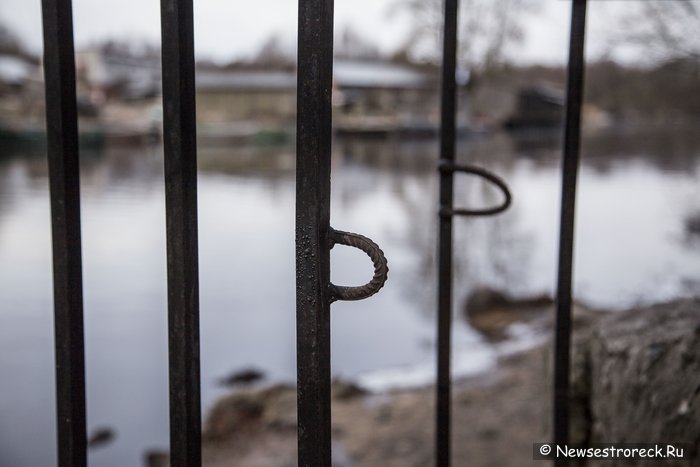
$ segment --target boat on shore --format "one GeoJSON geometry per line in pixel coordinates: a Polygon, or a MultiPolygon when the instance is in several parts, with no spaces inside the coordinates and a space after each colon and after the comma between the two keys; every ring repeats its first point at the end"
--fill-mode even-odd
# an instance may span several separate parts
{"type": "MultiPolygon", "coordinates": [[[[79,146],[85,148],[98,148],[108,145],[131,145],[152,144],[161,141],[161,132],[159,128],[149,127],[139,127],[123,125],[107,125],[97,122],[79,122],[79,146]]],[[[0,147],[6,146],[34,148],[45,147],[47,143],[46,125],[38,122],[11,122],[0,121],[0,147]]]]}
{"type": "MultiPolygon", "coordinates": [[[[0,121],[0,145],[4,146],[6,145],[28,147],[45,147],[47,143],[47,134],[45,125],[40,124],[37,122],[15,122],[11,123],[0,121]]],[[[103,127],[99,125],[89,125],[86,127],[81,125],[79,132],[79,143],[81,147],[97,147],[101,146],[105,143],[106,133],[103,127]]]]}

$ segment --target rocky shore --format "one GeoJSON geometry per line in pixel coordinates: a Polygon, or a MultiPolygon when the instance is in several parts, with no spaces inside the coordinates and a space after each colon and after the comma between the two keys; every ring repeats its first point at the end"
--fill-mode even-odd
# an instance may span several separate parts
{"type": "MultiPolygon", "coordinates": [[[[494,373],[459,382],[454,389],[453,416],[455,465],[467,465],[461,460],[470,459],[469,466],[523,466],[532,464],[532,441],[545,439],[546,386],[544,377],[546,353],[540,347],[508,358],[494,373]]],[[[432,466],[434,422],[434,392],[429,388],[399,391],[383,394],[369,394],[352,384],[336,382],[333,387],[333,409],[334,465],[338,467],[362,466],[405,467],[432,466]]],[[[272,386],[258,389],[241,389],[219,401],[208,416],[205,429],[204,464],[208,467],[296,467],[296,392],[293,386],[272,386]]],[[[168,466],[166,455],[151,454],[148,466],[168,466]]]]}
{"type": "MultiPolygon", "coordinates": [[[[620,313],[595,313],[580,307],[575,310],[575,334],[572,379],[572,436],[577,443],[608,442],[683,442],[700,446],[700,321],[700,300],[686,300],[620,313]]],[[[547,464],[532,460],[532,443],[549,441],[551,352],[549,343],[502,356],[494,370],[455,382],[453,393],[453,465],[519,467],[547,464]]],[[[429,387],[373,394],[352,383],[337,381],[332,385],[334,465],[338,467],[415,467],[432,465],[434,438],[434,390],[429,387]]],[[[218,402],[208,414],[204,436],[204,465],[208,467],[291,467],[296,465],[296,394],[293,386],[278,385],[237,389],[218,402]]],[[[473,301],[465,315],[494,340],[504,339],[509,327],[524,321],[547,332],[551,328],[552,302],[541,298],[520,301],[494,297],[473,301]]],[[[151,453],[146,463],[150,467],[167,466],[167,455],[151,453]]],[[[642,462],[610,465],[694,465],[685,461],[646,464],[642,462]]]]}

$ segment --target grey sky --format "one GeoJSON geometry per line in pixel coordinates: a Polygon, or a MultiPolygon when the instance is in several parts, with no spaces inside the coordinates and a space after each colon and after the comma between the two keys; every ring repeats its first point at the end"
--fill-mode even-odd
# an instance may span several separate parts
{"type": "MultiPolygon", "coordinates": [[[[296,38],[297,15],[297,0],[195,0],[196,51],[199,57],[225,61],[250,54],[259,48],[263,40],[275,32],[292,41],[296,38]]],[[[78,47],[109,37],[131,37],[144,38],[156,44],[159,40],[159,0],[73,0],[75,38],[78,47]]],[[[391,7],[398,0],[335,0],[336,30],[341,32],[348,24],[364,36],[374,41],[385,51],[393,50],[407,38],[409,24],[405,15],[390,15],[391,7]]],[[[510,54],[520,62],[564,62],[567,50],[569,2],[561,0],[543,0],[540,12],[526,19],[526,39],[510,54]]],[[[0,0],[0,20],[11,27],[35,52],[41,49],[41,0],[0,0]]],[[[614,2],[592,2],[591,16],[595,17],[598,4],[614,2]]],[[[594,53],[597,45],[589,40],[589,52],[594,53]]]]}

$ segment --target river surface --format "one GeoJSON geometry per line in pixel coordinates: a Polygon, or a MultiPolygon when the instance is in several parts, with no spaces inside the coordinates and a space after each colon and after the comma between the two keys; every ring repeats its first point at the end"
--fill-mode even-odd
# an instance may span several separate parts
{"type": "MultiPolygon", "coordinates": [[[[105,426],[114,429],[117,437],[109,445],[89,451],[91,467],[139,466],[148,449],[168,449],[168,435],[165,235],[162,148],[155,146],[84,151],[81,160],[86,352],[89,431],[105,426]]],[[[199,195],[202,391],[204,413],[225,390],[216,381],[241,368],[260,367],[271,381],[295,382],[295,364],[294,151],[292,147],[200,148],[199,195]]],[[[349,378],[364,378],[378,386],[430,379],[433,372],[436,292],[435,251],[437,210],[436,141],[372,141],[350,139],[335,141],[333,154],[332,227],[368,235],[384,249],[390,265],[389,281],[381,293],[365,301],[333,304],[332,320],[333,374],[349,378]]],[[[593,307],[616,309],[700,293],[700,244],[685,229],[686,219],[700,212],[700,137],[687,131],[657,130],[600,132],[585,137],[577,206],[575,296],[593,307]]],[[[1,148],[0,155],[0,467],[39,467],[55,465],[55,434],[49,196],[45,156],[28,150],[1,148]]],[[[510,183],[514,198],[512,209],[497,218],[455,219],[455,374],[470,374],[493,362],[491,347],[461,318],[464,301],[474,286],[487,285],[518,295],[552,293],[555,282],[560,182],[560,143],[542,135],[520,136],[496,135],[459,142],[459,160],[489,167],[510,183]]],[[[337,246],[332,253],[332,282],[359,286],[372,275],[371,262],[357,250],[337,246]]],[[[474,207],[499,203],[499,192],[467,176],[456,176],[456,205],[474,207]]]]}

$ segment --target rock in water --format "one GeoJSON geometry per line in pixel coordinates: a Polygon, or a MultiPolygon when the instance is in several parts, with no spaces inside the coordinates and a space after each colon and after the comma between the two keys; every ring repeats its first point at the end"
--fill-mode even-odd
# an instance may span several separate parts
{"type": "Polygon", "coordinates": [[[543,316],[544,312],[550,309],[554,302],[552,298],[546,295],[541,295],[522,298],[514,298],[500,291],[486,287],[478,287],[469,296],[464,306],[465,317],[472,327],[492,341],[502,341],[508,337],[508,329],[511,324],[529,322],[536,318],[543,316]]]}
{"type": "Polygon", "coordinates": [[[93,431],[92,435],[88,439],[88,447],[93,448],[103,446],[113,441],[115,437],[115,432],[110,428],[104,428],[99,428],[93,431]]]}
{"type": "Polygon", "coordinates": [[[146,453],[145,456],[145,467],[169,467],[169,455],[167,451],[162,451],[154,450],[146,453]]]}
{"type": "Polygon", "coordinates": [[[235,372],[228,376],[219,380],[220,385],[229,387],[247,385],[262,381],[265,376],[263,372],[254,368],[249,368],[235,372]]]}
{"type": "Polygon", "coordinates": [[[685,227],[686,235],[689,240],[691,239],[700,240],[700,211],[687,217],[685,221],[685,227]]]}

